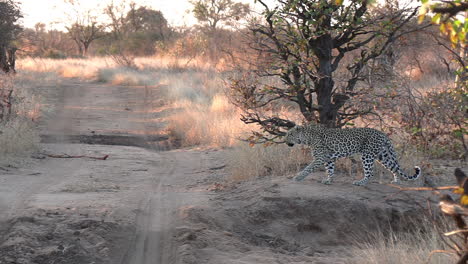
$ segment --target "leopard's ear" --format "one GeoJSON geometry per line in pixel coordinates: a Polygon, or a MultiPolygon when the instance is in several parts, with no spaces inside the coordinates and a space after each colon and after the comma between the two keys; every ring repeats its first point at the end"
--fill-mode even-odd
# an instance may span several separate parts
{"type": "Polygon", "coordinates": [[[295,129],[297,131],[302,131],[306,128],[303,126],[297,125],[292,129],[295,129]]]}

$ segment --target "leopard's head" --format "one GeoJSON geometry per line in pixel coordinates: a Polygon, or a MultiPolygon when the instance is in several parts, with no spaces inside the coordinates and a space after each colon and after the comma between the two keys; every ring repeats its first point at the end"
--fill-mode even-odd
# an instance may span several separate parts
{"type": "Polygon", "coordinates": [[[303,132],[304,131],[304,127],[300,126],[296,126],[287,131],[287,132],[285,136],[285,143],[289,146],[291,147],[295,145],[296,144],[300,144],[304,142],[303,137],[304,137],[303,132]]]}

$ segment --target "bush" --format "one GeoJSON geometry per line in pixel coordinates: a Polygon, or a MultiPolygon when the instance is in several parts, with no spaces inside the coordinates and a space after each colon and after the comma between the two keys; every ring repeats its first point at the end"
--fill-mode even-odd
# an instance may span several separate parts
{"type": "Polygon", "coordinates": [[[21,156],[30,151],[34,150],[39,142],[39,138],[36,130],[34,122],[37,118],[39,114],[39,104],[36,97],[30,94],[24,87],[16,86],[14,77],[0,75],[0,95],[3,95],[2,102],[5,98],[4,95],[9,93],[4,91],[11,91],[11,101],[10,102],[8,111],[4,112],[3,118],[0,122],[0,156],[3,160],[9,162],[11,157],[21,156]]]}

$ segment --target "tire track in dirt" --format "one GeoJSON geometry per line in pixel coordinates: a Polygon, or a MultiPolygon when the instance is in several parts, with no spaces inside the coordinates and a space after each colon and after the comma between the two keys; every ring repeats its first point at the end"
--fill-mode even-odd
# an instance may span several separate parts
{"type": "Polygon", "coordinates": [[[192,206],[202,203],[207,200],[206,195],[202,192],[193,192],[187,190],[187,186],[193,182],[198,177],[194,174],[202,170],[205,164],[203,157],[200,154],[181,151],[166,152],[161,155],[166,165],[165,171],[161,173],[159,177],[154,177],[154,192],[141,202],[137,219],[137,233],[132,246],[127,252],[121,262],[121,264],[155,264],[178,263],[177,248],[174,242],[175,229],[180,220],[179,209],[188,205],[192,206]]]}
{"type": "MultiPolygon", "coordinates": [[[[141,200],[136,218],[136,233],[131,246],[123,257],[121,264],[133,263],[138,264],[163,263],[169,263],[166,256],[164,247],[166,239],[170,230],[168,221],[170,212],[167,209],[168,203],[175,202],[169,199],[164,203],[163,196],[167,196],[167,188],[164,188],[163,183],[167,177],[173,175],[177,164],[176,162],[172,162],[166,157],[164,157],[166,167],[164,171],[160,171],[160,178],[154,177],[152,187],[153,192],[148,194],[148,196],[141,200]]],[[[166,241],[167,244],[171,241],[166,241]]]]}
{"type": "MultiPolygon", "coordinates": [[[[165,149],[167,144],[162,144],[166,138],[154,133],[164,126],[162,121],[157,121],[166,116],[158,111],[164,106],[164,102],[160,100],[161,87],[127,87],[90,83],[80,84],[75,87],[79,87],[83,92],[72,91],[67,95],[63,95],[63,112],[60,116],[63,125],[59,127],[59,132],[64,131],[65,140],[73,142],[73,135],[87,139],[93,139],[99,137],[109,137],[110,141],[104,144],[113,144],[132,145],[149,148],[158,153],[155,156],[161,159],[148,168],[153,177],[151,183],[151,192],[143,194],[137,210],[136,223],[136,233],[130,246],[121,260],[120,264],[154,264],[177,263],[176,247],[173,243],[173,234],[178,218],[177,212],[180,207],[203,198],[203,194],[187,192],[186,187],[194,182],[193,171],[200,171],[202,164],[200,155],[181,151],[159,152],[165,149]],[[112,142],[115,137],[120,142],[112,142]],[[107,129],[114,126],[117,129],[107,129]]],[[[103,142],[92,142],[98,144],[103,142]]]]}

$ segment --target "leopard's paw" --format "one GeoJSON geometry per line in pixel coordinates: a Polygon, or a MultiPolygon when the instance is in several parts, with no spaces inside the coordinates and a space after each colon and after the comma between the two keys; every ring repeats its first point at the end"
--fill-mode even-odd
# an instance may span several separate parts
{"type": "Polygon", "coordinates": [[[327,185],[331,185],[332,181],[331,179],[325,179],[321,181],[321,183],[327,185]]]}
{"type": "Polygon", "coordinates": [[[363,186],[367,184],[368,182],[368,180],[366,179],[361,179],[363,180],[355,181],[354,180],[353,185],[359,186],[363,186]]]}
{"type": "Polygon", "coordinates": [[[298,174],[295,178],[294,176],[294,180],[297,181],[303,181],[307,175],[303,174],[298,174]]]}

